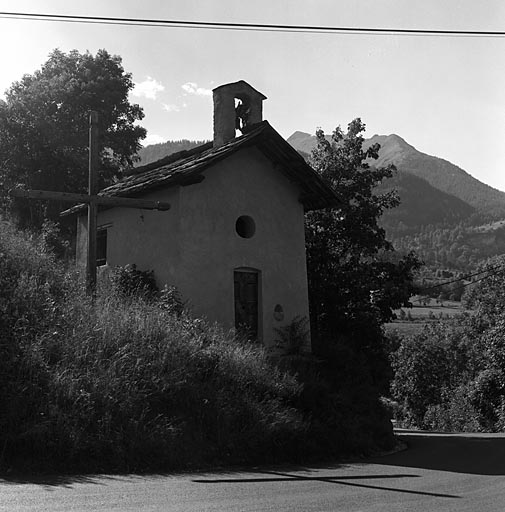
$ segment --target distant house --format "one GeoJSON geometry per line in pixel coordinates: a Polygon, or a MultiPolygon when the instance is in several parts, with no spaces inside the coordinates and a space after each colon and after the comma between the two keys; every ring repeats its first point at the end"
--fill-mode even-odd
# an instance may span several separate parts
{"type": "MultiPolygon", "coordinates": [[[[134,170],[134,174],[101,191],[99,195],[143,198],[169,202],[172,209],[162,212],[115,207],[99,211],[98,264],[115,266],[135,263],[139,269],[153,270],[158,286],[175,285],[196,314],[229,327],[247,327],[250,333],[267,346],[273,346],[276,335],[275,328],[289,324],[296,316],[309,316],[304,230],[304,212],[336,205],[338,200],[334,192],[289,144],[262,117],[262,101],[267,98],[245,82],[241,81],[217,87],[213,92],[214,108],[214,135],[213,142],[165,158],[134,170]],[[237,129],[244,134],[236,137],[237,129]]],[[[86,219],[82,207],[75,207],[79,214],[78,223],[77,261],[84,264],[86,249],[86,219]]]]}

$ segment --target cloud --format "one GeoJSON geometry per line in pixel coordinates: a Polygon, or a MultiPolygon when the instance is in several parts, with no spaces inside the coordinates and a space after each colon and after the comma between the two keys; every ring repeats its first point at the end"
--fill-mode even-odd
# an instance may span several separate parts
{"type": "Polygon", "coordinates": [[[144,140],[142,141],[142,145],[145,147],[149,145],[162,143],[167,141],[167,139],[161,136],[154,134],[148,134],[144,140]]]}
{"type": "Polygon", "coordinates": [[[157,94],[165,89],[165,88],[162,84],[151,77],[148,76],[146,80],[142,82],[134,84],[134,88],[131,94],[135,97],[144,97],[150,99],[156,99],[157,94]]]}
{"type": "Polygon", "coordinates": [[[196,83],[192,82],[187,82],[180,87],[188,94],[196,95],[201,96],[211,96],[212,94],[212,90],[210,89],[206,89],[198,86],[196,83]]]}
{"type": "MultiPolygon", "coordinates": [[[[163,103],[162,106],[165,111],[170,112],[179,112],[181,109],[181,107],[175,104],[169,104],[163,103]]],[[[183,107],[187,106],[184,103],[183,107]]]]}

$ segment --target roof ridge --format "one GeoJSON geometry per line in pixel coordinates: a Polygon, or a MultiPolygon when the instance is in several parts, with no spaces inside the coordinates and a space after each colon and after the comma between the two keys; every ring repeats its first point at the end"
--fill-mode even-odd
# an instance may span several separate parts
{"type": "MultiPolygon", "coordinates": [[[[149,163],[142,166],[130,168],[124,174],[124,178],[134,176],[148,172],[155,169],[176,163],[177,161],[186,159],[209,150],[213,149],[213,140],[206,143],[187,150],[182,150],[171,154],[149,163]]],[[[261,130],[267,127],[271,127],[267,120],[264,120],[248,127],[246,132],[242,135],[227,142],[223,147],[232,144],[242,137],[249,135],[257,130],[261,130]]]]}
{"type": "MultiPolygon", "coordinates": [[[[98,195],[105,196],[135,197],[161,186],[188,185],[199,183],[205,178],[199,176],[205,169],[241,149],[255,144],[261,152],[275,163],[280,163],[280,169],[290,180],[299,184],[303,190],[303,203],[306,209],[329,207],[341,202],[334,190],[304,159],[265,119],[249,127],[242,136],[237,137],[218,147],[214,147],[212,142],[174,154],[142,167],[134,174],[126,176],[118,182],[100,191],[98,195]]],[[[67,210],[63,214],[73,213],[82,210],[85,205],[78,205],[67,210]]]]}

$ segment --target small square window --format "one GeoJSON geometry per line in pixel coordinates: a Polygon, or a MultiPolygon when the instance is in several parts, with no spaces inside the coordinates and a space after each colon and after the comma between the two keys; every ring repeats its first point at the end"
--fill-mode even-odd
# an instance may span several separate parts
{"type": "Polygon", "coordinates": [[[106,227],[101,229],[98,229],[97,234],[96,262],[97,266],[102,266],[106,265],[107,261],[107,231],[106,227]]]}

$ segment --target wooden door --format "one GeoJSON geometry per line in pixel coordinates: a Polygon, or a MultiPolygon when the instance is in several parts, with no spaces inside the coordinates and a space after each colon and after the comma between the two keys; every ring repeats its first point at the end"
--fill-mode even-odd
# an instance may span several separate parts
{"type": "Polygon", "coordinates": [[[234,289],[235,311],[235,326],[237,330],[246,331],[250,337],[257,339],[258,335],[258,272],[242,270],[236,270],[234,273],[234,289]]]}

